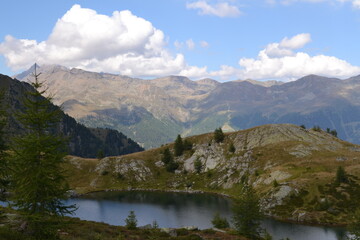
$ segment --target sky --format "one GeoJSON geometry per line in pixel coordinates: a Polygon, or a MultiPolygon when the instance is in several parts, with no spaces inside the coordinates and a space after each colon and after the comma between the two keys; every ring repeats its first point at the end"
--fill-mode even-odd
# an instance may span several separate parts
{"type": "Polygon", "coordinates": [[[12,76],[27,69],[36,62],[40,65],[55,64],[98,72],[105,72],[149,79],[171,75],[187,76],[191,79],[211,78],[220,81],[243,79],[290,81],[311,74],[315,74],[329,77],[346,78],[360,74],[360,0],[150,0],[63,0],[59,1],[39,0],[2,0],[2,12],[0,16],[0,73],[12,76]]]}

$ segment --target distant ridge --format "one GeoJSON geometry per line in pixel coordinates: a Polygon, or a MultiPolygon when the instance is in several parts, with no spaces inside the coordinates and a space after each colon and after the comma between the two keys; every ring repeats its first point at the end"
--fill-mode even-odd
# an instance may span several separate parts
{"type": "MultiPolygon", "coordinates": [[[[139,143],[146,148],[156,147],[174,140],[178,134],[189,136],[213,131],[219,127],[230,130],[244,129],[265,124],[278,123],[289,123],[311,127],[317,125],[323,128],[336,129],[340,138],[355,143],[360,143],[360,76],[343,80],[313,75],[306,76],[295,81],[283,83],[276,81],[263,82],[252,80],[239,80],[221,83],[211,79],[205,79],[193,81],[185,77],[177,76],[169,76],[148,80],[112,74],[90,72],[78,69],[69,69],[58,66],[41,66],[40,70],[43,78],[47,80],[50,91],[56,93],[55,104],[64,104],[64,111],[85,125],[91,127],[104,127],[119,130],[139,143]]],[[[15,76],[21,80],[26,80],[26,73],[15,76]]]]}

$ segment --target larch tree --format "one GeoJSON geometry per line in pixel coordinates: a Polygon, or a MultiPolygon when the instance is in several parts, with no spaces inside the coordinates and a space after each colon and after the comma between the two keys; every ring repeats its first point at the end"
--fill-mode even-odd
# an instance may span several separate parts
{"type": "Polygon", "coordinates": [[[245,236],[251,239],[260,239],[261,234],[262,230],[260,226],[260,222],[263,218],[263,215],[261,211],[260,204],[260,200],[252,186],[246,182],[245,182],[240,195],[239,199],[236,200],[233,209],[233,223],[237,232],[241,235],[245,236]]]}
{"type": "Polygon", "coordinates": [[[14,138],[11,149],[13,153],[11,164],[12,174],[12,190],[14,194],[12,200],[13,204],[25,218],[27,222],[28,230],[36,239],[52,239],[56,237],[56,233],[57,225],[64,214],[70,214],[75,210],[74,206],[66,206],[63,200],[66,199],[69,188],[65,176],[64,172],[61,167],[66,153],[66,147],[64,138],[55,134],[55,129],[61,119],[62,113],[60,109],[51,104],[52,97],[44,97],[47,93],[43,86],[43,82],[39,81],[39,74],[36,73],[36,65],[31,84],[34,90],[29,90],[25,95],[23,101],[24,107],[23,111],[17,113],[16,118],[21,123],[24,128],[24,134],[14,138]]]}
{"type": "Polygon", "coordinates": [[[4,134],[5,134],[4,130],[7,123],[7,115],[5,109],[4,92],[0,92],[0,194],[8,187],[9,179],[9,174],[7,154],[7,146],[4,139],[4,134]]]}

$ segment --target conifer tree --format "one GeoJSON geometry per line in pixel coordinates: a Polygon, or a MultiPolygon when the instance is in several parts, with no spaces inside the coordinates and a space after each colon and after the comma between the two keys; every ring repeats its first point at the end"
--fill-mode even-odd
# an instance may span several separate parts
{"type": "Polygon", "coordinates": [[[229,152],[234,153],[235,153],[236,149],[233,143],[231,142],[229,146],[229,152]]]}
{"type": "Polygon", "coordinates": [[[4,92],[0,92],[0,193],[5,190],[8,185],[8,175],[9,168],[8,170],[7,155],[7,151],[6,153],[7,147],[4,138],[4,129],[7,123],[7,118],[5,108],[4,96],[4,92]]]}
{"type": "Polygon", "coordinates": [[[162,161],[165,165],[171,162],[172,160],[173,162],[173,158],[171,153],[169,149],[170,148],[165,148],[164,152],[163,150],[162,160],[161,158],[162,161]]]}
{"type": "Polygon", "coordinates": [[[235,203],[233,207],[233,223],[237,232],[241,235],[245,236],[251,239],[259,239],[261,231],[260,225],[260,221],[264,218],[260,208],[260,204],[259,199],[254,189],[248,183],[244,183],[244,185],[239,199],[235,203]]]}
{"type": "Polygon", "coordinates": [[[215,128],[214,135],[214,139],[216,143],[218,143],[223,142],[223,141],[225,137],[223,132],[221,128],[220,127],[216,129],[215,128]]]}
{"type": "Polygon", "coordinates": [[[135,211],[130,211],[128,216],[125,220],[126,226],[128,229],[136,229],[137,227],[137,221],[136,216],[134,212],[135,211]]]}
{"type": "Polygon", "coordinates": [[[336,173],[335,183],[337,184],[346,183],[348,182],[348,178],[346,173],[343,167],[341,166],[339,166],[336,173]]]}
{"type": "Polygon", "coordinates": [[[56,227],[62,215],[74,212],[74,206],[65,206],[63,201],[69,188],[61,168],[66,152],[65,142],[63,138],[54,134],[54,127],[58,124],[61,119],[61,110],[51,104],[52,97],[42,97],[47,93],[43,88],[43,83],[38,80],[40,74],[36,74],[36,67],[35,65],[34,80],[31,84],[34,89],[25,93],[24,101],[25,110],[16,114],[17,119],[25,129],[23,135],[15,138],[12,147],[13,154],[11,163],[12,175],[12,182],[14,195],[12,200],[14,205],[23,215],[27,220],[29,231],[37,239],[52,239],[56,237],[56,227]]]}
{"type": "Polygon", "coordinates": [[[175,156],[181,156],[183,154],[184,148],[182,139],[180,133],[177,137],[177,139],[175,141],[174,148],[174,152],[175,156]]]}

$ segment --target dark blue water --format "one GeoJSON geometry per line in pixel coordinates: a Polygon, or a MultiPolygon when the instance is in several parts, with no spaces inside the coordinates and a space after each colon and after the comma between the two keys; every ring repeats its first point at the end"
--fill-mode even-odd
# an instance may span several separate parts
{"type": "MultiPolygon", "coordinates": [[[[139,226],[151,224],[155,219],[160,227],[170,227],[177,228],[185,226],[196,226],[202,229],[212,228],[211,220],[216,212],[231,221],[231,209],[232,201],[225,197],[209,194],[168,193],[163,192],[131,191],[129,192],[102,192],[94,193],[78,198],[68,200],[67,204],[75,204],[79,207],[76,212],[75,216],[85,220],[89,220],[108,223],[114,225],[125,225],[124,219],[128,216],[130,210],[135,211],[139,226]]],[[[289,223],[285,223],[269,219],[262,222],[264,228],[273,236],[273,239],[280,239],[288,237],[292,240],[332,240],[345,239],[345,232],[344,228],[315,227],[289,223]]]]}

